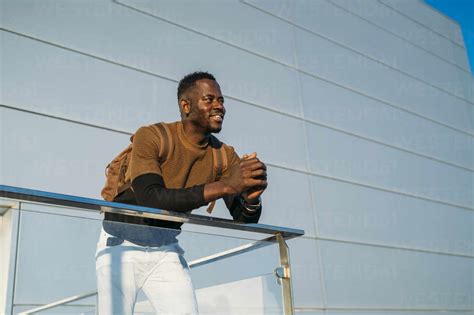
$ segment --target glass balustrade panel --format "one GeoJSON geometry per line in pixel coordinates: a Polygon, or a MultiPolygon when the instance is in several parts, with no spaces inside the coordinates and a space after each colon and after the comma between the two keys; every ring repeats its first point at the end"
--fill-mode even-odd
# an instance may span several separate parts
{"type": "MultiPolygon", "coordinates": [[[[115,274],[125,276],[127,272],[119,261],[134,259],[137,249],[143,253],[174,252],[182,265],[188,266],[195,292],[200,314],[282,314],[282,304],[281,289],[273,272],[279,265],[278,245],[271,240],[265,241],[270,235],[223,229],[213,227],[184,225],[182,231],[157,227],[145,227],[134,224],[115,222],[107,225],[105,234],[103,227],[103,215],[95,211],[30,202],[11,202],[15,205],[3,211],[1,217],[1,264],[2,278],[8,279],[2,287],[1,313],[8,309],[13,315],[69,298],[78,299],[42,311],[37,314],[95,314],[97,301],[96,259],[102,264],[112,264],[115,274]],[[134,244],[144,245],[137,248],[134,244]],[[131,241],[122,241],[123,237],[131,241]]],[[[143,290],[138,291],[134,314],[154,314],[154,309],[143,290]]],[[[148,268],[154,268],[152,263],[148,268]]]]}

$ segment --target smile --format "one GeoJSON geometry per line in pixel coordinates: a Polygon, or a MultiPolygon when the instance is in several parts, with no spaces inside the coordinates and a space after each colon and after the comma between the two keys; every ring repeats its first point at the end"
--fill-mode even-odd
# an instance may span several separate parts
{"type": "Polygon", "coordinates": [[[210,117],[215,121],[220,122],[224,121],[223,120],[223,115],[214,115],[210,117]]]}

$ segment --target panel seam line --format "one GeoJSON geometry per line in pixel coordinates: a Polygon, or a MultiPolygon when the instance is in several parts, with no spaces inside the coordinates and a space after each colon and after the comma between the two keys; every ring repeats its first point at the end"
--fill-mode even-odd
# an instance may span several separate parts
{"type": "MultiPolygon", "coordinates": [[[[336,127],[318,122],[314,120],[296,116],[289,115],[278,111],[269,110],[271,112],[297,120],[317,126],[332,130],[353,137],[385,147],[419,157],[437,162],[446,165],[473,173],[474,173],[474,169],[466,166],[449,161],[441,159],[437,157],[414,151],[400,146],[385,142],[336,127]]],[[[105,130],[128,135],[134,134],[131,132],[117,129],[84,122],[64,117],[47,114],[9,105],[3,104],[0,103],[0,107],[25,112],[30,114],[34,114],[50,118],[86,126],[105,130]]],[[[268,111],[268,108],[251,103],[240,100],[237,101],[268,111]]],[[[234,99],[231,97],[226,97],[229,99],[234,99]]]]}
{"type": "MultiPolygon", "coordinates": [[[[404,71],[403,71],[370,56],[358,51],[351,47],[346,46],[324,35],[319,34],[314,31],[287,19],[276,15],[272,13],[260,8],[247,2],[241,2],[244,4],[273,17],[296,27],[317,37],[319,37],[356,54],[370,60],[396,72],[398,72],[416,81],[420,82],[424,84],[440,91],[444,93],[460,100],[470,105],[474,106],[474,103],[467,99],[461,96],[457,95],[450,91],[444,89],[438,86],[417,77],[404,71]]],[[[226,43],[218,39],[216,39],[208,35],[204,35],[197,31],[193,30],[193,32],[197,33],[212,39],[220,41],[226,43]]],[[[277,63],[279,63],[288,67],[293,67],[286,64],[276,60],[269,59],[277,63]]],[[[161,18],[155,17],[156,18],[168,22],[167,20],[161,18]]],[[[181,26],[179,26],[186,29],[188,28],[181,26]]]]}
{"type": "MultiPolygon", "coordinates": [[[[383,31],[409,44],[418,49],[422,50],[426,53],[433,56],[438,59],[451,65],[466,73],[467,74],[471,75],[471,72],[456,63],[451,61],[435,53],[434,53],[427,49],[407,39],[398,34],[387,29],[382,26],[377,24],[362,16],[345,8],[336,3],[331,0],[326,0],[327,2],[356,17],[383,31]]],[[[380,3],[379,1],[376,2],[380,3]]]]}
{"type": "Polygon", "coordinates": [[[417,24],[430,31],[446,39],[451,42],[455,45],[463,49],[467,49],[466,48],[450,38],[441,33],[422,23],[416,20],[410,16],[404,13],[384,2],[379,0],[380,3],[388,8],[401,15],[404,16],[417,24]]]}
{"type": "MultiPolygon", "coordinates": [[[[434,199],[409,193],[371,185],[362,183],[355,181],[339,178],[333,177],[326,175],[320,174],[306,170],[298,169],[276,164],[270,163],[266,163],[267,164],[279,168],[288,170],[320,177],[334,180],[370,188],[393,193],[407,196],[420,199],[451,206],[471,211],[474,211],[474,208],[462,205],[434,199]]],[[[77,123],[81,125],[85,125],[93,128],[97,128],[119,133],[127,135],[132,135],[131,132],[120,131],[113,129],[75,121],[70,119],[64,119],[60,117],[39,113],[34,112],[29,110],[25,110],[0,104],[0,106],[8,109],[20,111],[47,117],[60,120],[64,120],[73,123],[77,123]]]]}
{"type": "MultiPolygon", "coordinates": [[[[461,129],[420,114],[399,106],[392,104],[389,102],[356,90],[354,89],[318,76],[300,69],[292,69],[301,73],[347,90],[349,91],[376,101],[396,109],[410,114],[438,125],[451,129],[457,132],[465,134],[474,138],[474,133],[461,129]]],[[[28,35],[7,29],[1,27],[0,30],[43,43],[49,45],[95,59],[134,71],[135,71],[171,82],[177,83],[179,81],[161,75],[128,65],[122,64],[112,60],[97,56],[51,42],[28,35]]],[[[286,115],[300,119],[301,118],[292,114],[277,110],[242,99],[236,97],[226,96],[230,98],[237,100],[278,113],[282,113],[286,115]]]]}

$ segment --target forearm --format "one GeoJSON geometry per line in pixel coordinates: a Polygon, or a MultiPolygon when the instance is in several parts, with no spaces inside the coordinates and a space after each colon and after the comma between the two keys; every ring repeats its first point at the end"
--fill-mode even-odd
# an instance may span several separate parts
{"type": "Polygon", "coordinates": [[[216,182],[180,189],[170,189],[166,188],[162,177],[157,174],[144,174],[133,180],[132,185],[138,205],[181,212],[186,212],[200,207],[210,202],[228,195],[227,188],[225,184],[221,182],[216,182]]]}
{"type": "Polygon", "coordinates": [[[181,212],[186,212],[201,207],[207,203],[204,197],[204,185],[199,185],[188,188],[178,189],[169,189],[165,187],[163,179],[160,175],[151,173],[138,176],[138,177],[133,180],[132,186],[138,205],[174,211],[181,212]]]}
{"type": "Polygon", "coordinates": [[[234,220],[238,222],[247,223],[257,223],[260,217],[262,209],[259,197],[251,199],[246,198],[245,203],[241,195],[231,193],[232,189],[227,186],[224,182],[220,181],[212,183],[206,184],[204,188],[204,198],[206,202],[209,202],[221,198],[223,198],[234,220]],[[258,204],[258,206],[254,205],[258,204]]]}
{"type": "Polygon", "coordinates": [[[223,197],[228,208],[234,220],[246,223],[254,223],[258,222],[261,212],[261,206],[251,212],[242,204],[240,195],[231,195],[229,191],[229,187],[222,181],[199,185],[188,188],[178,189],[172,189],[166,188],[163,179],[160,175],[150,173],[141,175],[136,178],[132,181],[132,186],[136,200],[138,205],[180,212],[186,212],[204,206],[210,202],[223,197]]]}
{"type": "Polygon", "coordinates": [[[217,181],[219,182],[216,182],[205,184],[204,189],[204,199],[207,203],[229,195],[229,194],[228,190],[226,186],[222,181],[217,181]]]}

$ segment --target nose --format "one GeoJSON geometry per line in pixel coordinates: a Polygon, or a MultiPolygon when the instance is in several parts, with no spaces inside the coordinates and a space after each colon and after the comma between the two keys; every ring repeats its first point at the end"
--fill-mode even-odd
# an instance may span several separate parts
{"type": "Polygon", "coordinates": [[[214,100],[213,105],[213,109],[217,109],[220,110],[224,113],[225,113],[225,109],[224,105],[221,101],[217,100],[214,100]]]}

